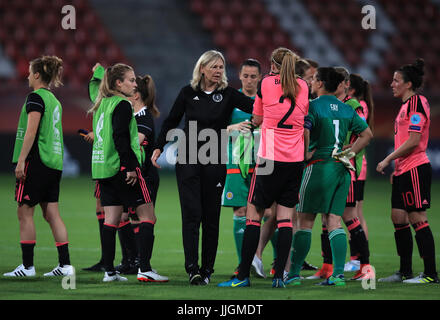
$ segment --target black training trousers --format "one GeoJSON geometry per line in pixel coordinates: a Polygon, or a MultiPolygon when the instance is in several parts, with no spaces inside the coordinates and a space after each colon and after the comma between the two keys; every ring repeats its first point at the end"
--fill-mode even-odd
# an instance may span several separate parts
{"type": "Polygon", "coordinates": [[[176,174],[181,207],[182,221],[182,231],[185,261],[185,268],[187,273],[194,273],[200,270],[202,273],[209,274],[213,273],[218,244],[219,228],[219,222],[221,206],[221,200],[226,174],[226,166],[223,164],[176,164],[176,174]],[[200,223],[202,226],[202,264],[200,269],[198,263],[199,233],[200,223]]]}

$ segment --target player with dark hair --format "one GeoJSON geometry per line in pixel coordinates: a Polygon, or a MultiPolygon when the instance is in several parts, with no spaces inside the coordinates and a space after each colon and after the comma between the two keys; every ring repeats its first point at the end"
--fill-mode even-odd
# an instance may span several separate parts
{"type": "MultiPolygon", "coordinates": [[[[222,198],[222,206],[229,207],[233,207],[233,232],[238,259],[238,265],[241,261],[241,253],[243,236],[246,225],[246,207],[252,173],[254,172],[255,163],[253,157],[255,144],[259,143],[259,130],[253,130],[250,120],[253,115],[245,112],[235,107],[232,113],[230,123],[227,128],[227,130],[230,136],[228,142],[228,163],[226,166],[227,173],[222,198]]],[[[243,86],[239,90],[249,97],[254,98],[257,92],[258,83],[261,79],[261,65],[256,59],[247,59],[240,65],[239,78],[243,86]]],[[[260,277],[265,277],[264,271],[261,258],[256,255],[254,258],[255,271],[260,277]]],[[[235,272],[238,273],[238,266],[235,272]]]]}
{"type": "Polygon", "coordinates": [[[60,184],[63,166],[63,151],[62,109],[61,104],[50,90],[52,86],[58,87],[61,83],[62,65],[62,60],[55,56],[43,56],[30,62],[28,79],[29,85],[34,91],[28,95],[22,109],[19,120],[12,162],[17,164],[15,169],[16,183],[15,198],[18,204],[17,214],[20,226],[20,241],[22,252],[22,264],[13,271],[3,275],[10,277],[27,277],[36,275],[34,264],[34,249],[36,242],[36,232],[33,217],[36,204],[40,204],[45,219],[51,228],[58,254],[59,265],[50,272],[44,274],[44,276],[70,276],[75,274],[75,269],[71,266],[68,245],[68,237],[65,225],[60,215],[58,204],[60,184]]]}
{"type": "MultiPolygon", "coordinates": [[[[356,156],[350,159],[351,165],[355,169],[351,171],[351,182],[346,204],[346,208],[342,218],[350,234],[350,246],[353,252],[356,252],[356,256],[359,258],[360,264],[356,274],[350,279],[354,280],[360,280],[374,276],[370,271],[372,270],[369,263],[369,258],[370,254],[369,249],[369,244],[362,226],[360,223],[356,207],[357,189],[355,188],[355,184],[361,173],[363,157],[365,153],[365,150],[361,150],[356,156]]],[[[344,76],[344,80],[340,85],[335,93],[336,96],[343,102],[352,107],[359,116],[365,121],[366,121],[362,106],[357,99],[349,95],[348,92],[350,85],[350,75],[348,71],[345,67],[335,67],[335,70],[344,76]]],[[[344,144],[344,149],[350,147],[357,137],[350,130],[344,144]]]]}
{"type": "MultiPolygon", "coordinates": [[[[371,87],[370,83],[362,78],[359,74],[350,74],[349,77],[350,82],[348,90],[348,96],[352,97],[357,100],[362,107],[362,114],[359,115],[364,118],[372,131],[374,130],[374,104],[371,87]]],[[[357,216],[366,236],[368,242],[368,229],[366,221],[364,217],[362,207],[363,209],[364,191],[367,172],[367,165],[366,154],[364,153],[361,160],[360,158],[354,164],[356,168],[360,167],[360,172],[358,177],[353,183],[354,192],[356,204],[356,208],[357,216]]],[[[356,271],[360,270],[360,262],[357,250],[352,241],[350,239],[350,259],[346,264],[343,271],[356,271]]]]}
{"type": "Polygon", "coordinates": [[[417,93],[418,89],[422,86],[424,73],[424,59],[417,59],[415,63],[404,65],[395,71],[391,85],[394,97],[401,99],[402,105],[395,120],[394,130],[395,134],[394,141],[394,151],[389,154],[377,166],[376,170],[384,175],[384,170],[394,159],[395,167],[392,176],[391,217],[395,230],[395,238],[397,253],[400,258],[400,269],[395,274],[378,280],[384,282],[427,283],[439,283],[436,267],[434,238],[428,222],[426,210],[430,208],[431,198],[430,192],[432,175],[432,169],[426,151],[429,139],[430,113],[430,107],[426,97],[417,93]],[[413,278],[412,262],[413,242],[410,223],[415,231],[415,238],[419,251],[424,263],[424,272],[413,278]]]}
{"type": "Polygon", "coordinates": [[[334,267],[332,275],[321,284],[326,285],[345,285],[345,279],[343,274],[347,243],[345,231],[341,226],[341,218],[345,209],[345,203],[350,183],[350,175],[347,169],[350,165],[349,158],[352,157],[368,144],[372,134],[365,122],[348,106],[335,97],[335,92],[344,77],[333,68],[319,68],[312,81],[312,89],[319,97],[310,103],[310,108],[305,123],[307,156],[306,154],[307,165],[302,178],[299,203],[297,207],[299,218],[299,229],[295,235],[293,258],[293,266],[289,273],[289,277],[286,283],[296,285],[300,284],[300,272],[302,264],[309,251],[311,242],[311,233],[316,216],[319,212],[325,216],[325,222],[328,229],[334,267]],[[355,132],[359,137],[351,148],[341,151],[346,137],[349,131],[355,132]]]}

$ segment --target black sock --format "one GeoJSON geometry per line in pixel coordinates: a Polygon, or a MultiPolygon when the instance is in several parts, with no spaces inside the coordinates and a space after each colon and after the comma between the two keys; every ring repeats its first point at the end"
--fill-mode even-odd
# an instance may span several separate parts
{"type": "Polygon", "coordinates": [[[260,235],[261,221],[247,220],[246,225],[245,231],[243,236],[242,251],[241,264],[240,262],[239,272],[237,276],[238,280],[243,280],[249,277],[250,269],[255,253],[257,249],[260,235]]]}
{"type": "Polygon", "coordinates": [[[284,271],[287,260],[288,259],[292,242],[292,224],[291,220],[288,219],[284,220],[277,220],[278,232],[278,236],[276,249],[277,251],[277,257],[274,268],[275,270],[274,278],[279,278],[283,279],[284,271]]]}
{"type": "Polygon", "coordinates": [[[25,268],[28,268],[34,265],[34,260],[33,262],[34,254],[35,241],[21,241],[20,243],[22,251],[22,258],[23,264],[25,268]]]}
{"type": "Polygon", "coordinates": [[[130,223],[128,222],[119,227],[118,228],[118,234],[121,247],[122,259],[122,264],[128,264],[133,263],[137,253],[135,237],[130,223]]]}
{"type": "Polygon", "coordinates": [[[323,261],[323,263],[328,264],[332,264],[333,262],[332,258],[332,254],[330,242],[328,236],[328,231],[325,225],[322,226],[321,242],[321,246],[323,261]]]}
{"type": "Polygon", "coordinates": [[[99,210],[98,212],[96,212],[99,228],[99,232],[101,251],[101,257],[98,263],[103,263],[103,244],[102,231],[105,218],[105,216],[104,211],[100,212],[99,210]]]}
{"type": "Polygon", "coordinates": [[[59,263],[60,267],[62,267],[65,265],[70,265],[70,259],[68,246],[68,242],[64,242],[66,243],[56,243],[56,245],[58,253],[59,263]]]}
{"type": "Polygon", "coordinates": [[[103,252],[104,267],[107,272],[111,273],[115,271],[114,266],[115,252],[116,232],[117,228],[116,226],[104,224],[103,227],[103,247],[104,245],[103,252]]]}
{"type": "Polygon", "coordinates": [[[143,221],[139,226],[139,230],[138,234],[140,250],[139,249],[140,263],[140,268],[141,272],[147,272],[152,270],[151,267],[150,262],[152,254],[153,247],[154,241],[154,223],[143,221]]]}
{"type": "Polygon", "coordinates": [[[411,230],[409,224],[394,224],[395,231],[394,233],[396,245],[397,252],[400,258],[400,267],[399,272],[405,275],[412,275],[412,264],[413,244],[413,240],[411,230]]]}
{"type": "Polygon", "coordinates": [[[433,235],[431,230],[427,221],[421,222],[413,225],[414,229],[415,229],[416,233],[415,237],[419,252],[424,262],[424,274],[430,276],[437,276],[435,257],[435,247],[433,235]]]}
{"type": "Polygon", "coordinates": [[[132,223],[131,225],[133,232],[134,237],[136,246],[136,258],[139,260],[140,245],[138,233],[139,233],[140,224],[136,223],[132,223]]]}
{"type": "Polygon", "coordinates": [[[369,264],[369,254],[370,256],[369,250],[368,243],[363,229],[357,217],[351,220],[346,222],[345,223],[350,233],[351,242],[353,246],[359,254],[360,264],[369,264]]]}
{"type": "Polygon", "coordinates": [[[350,259],[353,260],[358,260],[359,258],[359,251],[355,246],[355,244],[350,238],[349,242],[350,254],[350,259]]]}

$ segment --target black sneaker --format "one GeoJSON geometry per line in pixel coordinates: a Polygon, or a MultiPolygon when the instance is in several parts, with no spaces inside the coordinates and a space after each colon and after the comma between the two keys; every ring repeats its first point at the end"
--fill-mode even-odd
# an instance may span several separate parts
{"type": "Polygon", "coordinates": [[[311,264],[306,261],[305,260],[302,266],[301,270],[305,270],[314,271],[318,270],[318,267],[315,266],[311,264]]]}
{"type": "Polygon", "coordinates": [[[99,262],[92,266],[87,268],[83,268],[81,269],[85,271],[100,272],[105,271],[104,265],[103,262],[99,261],[101,262],[99,262]]]}
{"type": "Polygon", "coordinates": [[[202,282],[203,280],[199,272],[194,272],[196,273],[190,273],[189,276],[189,281],[190,285],[202,285],[202,282]]]}
{"type": "Polygon", "coordinates": [[[122,274],[136,274],[138,273],[138,269],[134,264],[126,263],[120,263],[119,265],[115,266],[115,270],[122,274]]]}
{"type": "Polygon", "coordinates": [[[202,272],[201,275],[201,280],[202,278],[200,285],[208,285],[210,281],[211,273],[206,273],[202,272]]]}

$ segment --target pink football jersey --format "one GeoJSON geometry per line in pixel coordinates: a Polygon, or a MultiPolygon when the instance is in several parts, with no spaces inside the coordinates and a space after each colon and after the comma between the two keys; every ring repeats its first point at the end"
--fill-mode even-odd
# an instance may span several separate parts
{"type": "Polygon", "coordinates": [[[395,160],[395,175],[399,175],[425,163],[429,162],[426,152],[429,138],[430,114],[430,109],[428,101],[424,96],[418,95],[414,95],[403,103],[399,112],[395,120],[395,135],[394,140],[395,150],[397,149],[409,138],[410,132],[416,132],[421,134],[421,139],[419,145],[410,153],[395,160]]]}
{"type": "Polygon", "coordinates": [[[261,126],[261,137],[258,156],[266,159],[283,162],[298,162],[304,160],[304,118],[308,113],[309,105],[309,101],[308,97],[309,93],[307,84],[304,80],[297,78],[298,88],[294,106],[288,98],[282,99],[283,93],[279,74],[270,74],[262,80],[261,88],[256,95],[253,112],[256,115],[263,116],[263,122],[261,126]]]}

